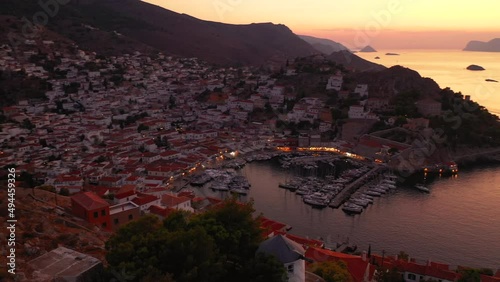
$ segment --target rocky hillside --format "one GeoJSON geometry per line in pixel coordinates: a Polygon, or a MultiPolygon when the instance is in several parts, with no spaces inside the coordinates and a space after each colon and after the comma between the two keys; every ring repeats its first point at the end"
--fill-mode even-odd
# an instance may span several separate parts
{"type": "Polygon", "coordinates": [[[343,65],[347,68],[357,71],[378,71],[386,69],[384,66],[370,62],[364,59],[357,56],[349,51],[338,51],[340,52],[335,52],[326,57],[327,59],[339,64],[343,65]]]}
{"type": "MultiPolygon", "coordinates": [[[[64,246],[95,257],[104,261],[105,257],[104,243],[108,238],[108,234],[93,231],[91,226],[87,226],[84,222],[66,214],[64,210],[69,210],[71,203],[68,197],[57,195],[57,203],[63,210],[56,208],[56,199],[53,193],[37,189],[35,193],[36,200],[30,196],[32,190],[19,187],[16,190],[16,210],[15,212],[17,221],[16,226],[16,258],[17,274],[21,277],[26,277],[26,281],[30,281],[31,274],[33,270],[27,267],[27,262],[59,246],[64,246]]],[[[0,201],[3,207],[7,200],[6,189],[0,192],[0,201]]],[[[0,216],[1,221],[6,223],[7,209],[2,209],[0,216]]],[[[5,265],[6,256],[2,256],[0,262],[5,265]]],[[[0,273],[0,281],[4,281],[1,276],[7,277],[5,273],[0,273]]],[[[6,246],[5,242],[1,243],[6,246]]]]}
{"type": "Polygon", "coordinates": [[[318,38],[310,36],[304,35],[299,35],[299,37],[310,44],[317,50],[324,54],[329,55],[334,52],[342,51],[346,50],[347,52],[348,48],[341,44],[337,42],[328,39],[318,38]]]}
{"type": "MultiPolygon", "coordinates": [[[[298,37],[287,26],[268,23],[241,25],[234,25],[205,21],[183,14],[179,14],[138,0],[102,0],[100,1],[72,1],[65,5],[61,5],[58,13],[49,22],[47,27],[73,40],[81,47],[106,55],[112,55],[131,50],[148,50],[148,48],[160,50],[166,53],[187,57],[197,57],[212,63],[223,65],[260,65],[272,62],[283,63],[288,59],[318,53],[313,47],[298,37]]],[[[5,0],[0,5],[2,13],[12,14],[20,18],[28,17],[41,9],[35,1],[27,1],[5,0]]]]}
{"type": "Polygon", "coordinates": [[[374,72],[354,73],[353,76],[358,83],[368,84],[370,91],[370,97],[391,97],[403,92],[414,91],[421,93],[421,98],[429,97],[430,98],[438,98],[441,90],[438,84],[433,80],[429,78],[424,78],[416,71],[400,66],[396,66],[383,70],[374,72]]]}

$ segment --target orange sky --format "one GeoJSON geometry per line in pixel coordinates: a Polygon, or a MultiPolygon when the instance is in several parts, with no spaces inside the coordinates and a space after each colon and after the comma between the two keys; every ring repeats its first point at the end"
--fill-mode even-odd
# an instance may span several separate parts
{"type": "Polygon", "coordinates": [[[464,1],[438,0],[267,0],[147,0],[146,1],[180,13],[185,13],[201,19],[227,23],[242,24],[257,22],[269,22],[285,24],[297,34],[304,34],[332,39],[354,49],[369,45],[381,49],[426,48],[424,49],[462,49],[469,40],[481,40],[486,41],[500,36],[500,21],[498,15],[500,8],[500,0],[464,1]]]}

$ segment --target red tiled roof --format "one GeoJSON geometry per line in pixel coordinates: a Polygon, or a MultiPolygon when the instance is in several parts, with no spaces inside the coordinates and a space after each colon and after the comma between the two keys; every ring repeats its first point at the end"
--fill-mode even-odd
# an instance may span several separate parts
{"type": "Polygon", "coordinates": [[[179,197],[172,195],[166,194],[162,196],[161,202],[168,207],[174,207],[182,203],[187,202],[191,200],[190,198],[183,196],[179,197]]]}
{"type": "Polygon", "coordinates": [[[369,265],[368,261],[363,261],[363,259],[359,256],[350,255],[323,249],[313,247],[309,247],[306,252],[305,256],[317,262],[330,261],[336,261],[340,260],[344,261],[347,265],[348,270],[352,277],[355,282],[360,282],[364,281],[364,277],[368,270],[369,270],[368,265],[369,265]]]}
{"type": "Polygon", "coordinates": [[[265,217],[261,216],[256,220],[260,221],[260,227],[264,232],[264,236],[268,237],[267,236],[274,232],[283,231],[284,231],[287,225],[283,223],[269,219],[265,217]]]}
{"type": "Polygon", "coordinates": [[[500,277],[492,276],[481,275],[481,282],[500,282],[500,277]]]}
{"type": "Polygon", "coordinates": [[[152,195],[140,193],[139,192],[138,196],[131,201],[138,205],[140,205],[139,206],[147,204],[155,201],[159,199],[158,198],[152,195]]]}
{"type": "Polygon", "coordinates": [[[314,247],[321,248],[324,246],[324,242],[318,240],[306,238],[291,234],[282,232],[278,232],[278,234],[282,234],[288,238],[304,246],[310,247],[310,246],[314,247]]]}
{"type": "Polygon", "coordinates": [[[133,185],[123,185],[116,193],[114,198],[121,199],[131,196],[135,194],[135,186],[133,185]]]}
{"type": "Polygon", "coordinates": [[[163,208],[156,205],[151,205],[148,210],[150,211],[150,213],[164,217],[164,218],[171,214],[171,213],[175,211],[174,209],[170,208],[163,208]]]}
{"type": "Polygon", "coordinates": [[[108,202],[101,198],[96,194],[92,192],[84,192],[71,196],[72,201],[73,201],[81,206],[85,209],[89,211],[91,211],[97,209],[108,207],[110,206],[108,202]]]}

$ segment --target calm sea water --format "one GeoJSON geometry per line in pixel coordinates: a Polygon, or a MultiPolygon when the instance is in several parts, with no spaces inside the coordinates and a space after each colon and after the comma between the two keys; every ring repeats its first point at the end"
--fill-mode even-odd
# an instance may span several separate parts
{"type": "Polygon", "coordinates": [[[442,88],[449,87],[456,92],[461,92],[465,95],[470,95],[471,99],[486,107],[490,112],[500,115],[500,83],[486,82],[485,79],[492,79],[500,81],[500,53],[486,52],[468,52],[456,50],[379,50],[379,52],[371,53],[355,53],[359,56],[367,60],[389,67],[396,65],[401,65],[415,70],[424,77],[429,77],[436,81],[442,88]],[[485,68],[485,71],[470,71],[465,68],[472,64],[480,65],[485,68]],[[389,52],[399,54],[399,56],[392,56],[384,55],[389,52]],[[374,59],[378,56],[381,59],[374,59]]]}
{"type": "Polygon", "coordinates": [[[417,259],[444,262],[453,265],[462,265],[479,267],[500,268],[500,168],[483,168],[470,171],[461,171],[457,177],[441,178],[434,180],[429,186],[431,193],[425,194],[409,187],[401,187],[391,194],[387,194],[379,198],[360,215],[348,216],[341,210],[326,208],[321,210],[315,209],[303,203],[301,197],[287,190],[278,188],[278,183],[290,177],[289,171],[268,162],[255,162],[246,165],[240,172],[249,179],[252,186],[246,199],[253,198],[256,210],[268,217],[285,223],[293,227],[291,233],[312,238],[322,237],[329,245],[348,240],[362,250],[367,250],[370,243],[373,252],[396,255],[402,249],[417,259]]]}

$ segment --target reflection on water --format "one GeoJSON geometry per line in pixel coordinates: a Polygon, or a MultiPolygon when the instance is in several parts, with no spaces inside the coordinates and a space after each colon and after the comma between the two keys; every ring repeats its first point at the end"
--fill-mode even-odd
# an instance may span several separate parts
{"type": "Polygon", "coordinates": [[[289,172],[268,162],[254,162],[245,166],[241,173],[247,176],[252,186],[246,199],[254,198],[256,210],[268,217],[285,223],[293,227],[291,233],[314,238],[322,237],[330,244],[347,240],[365,251],[370,243],[373,251],[380,253],[384,250],[389,254],[395,254],[403,250],[418,259],[428,259],[458,265],[489,267],[495,269],[500,267],[500,189],[499,168],[485,168],[468,172],[462,172],[457,177],[439,178],[429,185],[431,193],[425,194],[409,187],[401,187],[391,194],[379,198],[360,215],[348,216],[341,210],[326,208],[321,210],[315,209],[303,203],[301,197],[287,190],[278,188],[278,183],[290,177],[289,172]]]}
{"type": "Polygon", "coordinates": [[[357,55],[367,60],[389,67],[396,65],[401,65],[417,71],[422,77],[429,77],[436,81],[442,88],[449,87],[456,92],[461,92],[465,95],[470,95],[473,100],[484,106],[491,112],[500,115],[500,83],[486,82],[485,79],[492,79],[500,81],[500,53],[490,52],[467,52],[456,50],[393,50],[389,51],[381,51],[374,53],[357,53],[357,55]],[[484,67],[486,71],[470,71],[465,68],[471,64],[476,64],[484,67]],[[388,56],[384,54],[387,52],[395,52],[400,54],[400,56],[388,56]],[[381,58],[376,60],[376,55],[381,58]]]}

